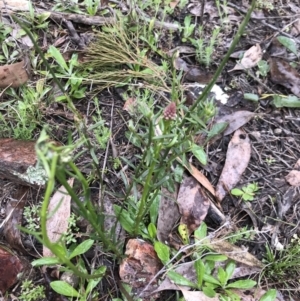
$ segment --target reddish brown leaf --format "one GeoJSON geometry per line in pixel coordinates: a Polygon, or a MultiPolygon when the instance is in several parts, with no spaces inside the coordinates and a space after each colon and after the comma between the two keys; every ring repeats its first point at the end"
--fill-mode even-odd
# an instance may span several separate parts
{"type": "Polygon", "coordinates": [[[228,146],[225,164],[218,182],[216,189],[216,197],[221,201],[232,188],[234,188],[239,181],[243,173],[247,167],[249,162],[251,153],[251,149],[250,140],[248,136],[243,130],[240,129],[235,132],[228,146]]]}
{"type": "Polygon", "coordinates": [[[0,245],[0,276],[1,274],[0,281],[0,292],[3,294],[12,286],[20,280],[18,276],[22,273],[26,274],[30,268],[30,264],[22,258],[18,257],[11,251],[6,247],[2,245],[0,245]]]}
{"type": "Polygon", "coordinates": [[[196,180],[192,177],[185,177],[180,187],[178,195],[177,202],[179,207],[179,211],[182,215],[181,219],[181,223],[187,225],[190,234],[196,229],[197,229],[202,222],[205,218],[208,210],[210,206],[210,202],[204,193],[201,187],[196,180]]]}
{"type": "Polygon", "coordinates": [[[27,82],[29,78],[28,75],[29,64],[26,64],[25,61],[22,61],[17,63],[9,65],[0,66],[0,88],[12,87],[16,88],[27,82]]]}
{"type": "Polygon", "coordinates": [[[293,171],[290,171],[288,175],[285,178],[288,183],[292,186],[298,187],[299,185],[300,187],[300,171],[296,170],[291,170],[293,171]]]}
{"type": "Polygon", "coordinates": [[[287,62],[282,59],[278,58],[269,58],[271,80],[275,83],[283,86],[290,90],[293,93],[298,97],[300,97],[300,74],[287,62]]]}
{"type": "MultiPolygon", "coordinates": [[[[48,215],[50,216],[47,220],[46,227],[47,225],[47,234],[51,242],[54,243],[58,241],[61,237],[67,230],[68,226],[68,220],[70,216],[70,205],[71,197],[63,186],[61,186],[58,191],[55,192],[50,201],[48,208],[48,215]]],[[[43,256],[48,257],[53,256],[52,252],[47,248],[43,245],[43,256]]],[[[73,186],[74,178],[67,181],[71,187],[73,186]]]]}

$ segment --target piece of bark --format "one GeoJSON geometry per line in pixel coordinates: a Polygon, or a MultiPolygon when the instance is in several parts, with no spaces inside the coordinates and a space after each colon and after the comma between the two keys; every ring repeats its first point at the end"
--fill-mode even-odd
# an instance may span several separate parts
{"type": "Polygon", "coordinates": [[[44,186],[46,179],[45,174],[43,169],[38,169],[35,167],[37,160],[35,149],[35,141],[24,141],[7,138],[5,139],[0,139],[0,177],[3,178],[8,179],[16,183],[27,186],[44,186]]]}

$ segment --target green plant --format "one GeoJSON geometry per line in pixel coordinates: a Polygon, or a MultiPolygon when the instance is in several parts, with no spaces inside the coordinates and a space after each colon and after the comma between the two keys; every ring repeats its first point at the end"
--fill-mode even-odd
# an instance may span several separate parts
{"type": "MultiPolygon", "coordinates": [[[[79,70],[78,65],[79,67],[78,58],[78,54],[73,54],[70,60],[67,62],[62,55],[58,49],[51,45],[47,52],[47,58],[53,58],[57,64],[51,69],[54,71],[56,78],[61,79],[65,79],[64,88],[63,93],[68,92],[69,96],[73,98],[80,99],[84,97],[86,88],[82,84],[83,80],[87,75],[88,70],[79,70]]],[[[56,98],[56,101],[66,101],[66,97],[64,94],[56,98]]],[[[49,78],[53,78],[52,74],[48,72],[41,71],[41,73],[45,75],[49,78]]]]}
{"type": "Polygon", "coordinates": [[[100,0],[85,0],[84,3],[86,5],[86,9],[89,15],[93,16],[96,15],[97,12],[100,4],[100,0]]]}
{"type": "Polygon", "coordinates": [[[208,42],[205,42],[205,40],[203,36],[203,28],[201,25],[198,29],[198,32],[199,38],[193,39],[191,38],[189,39],[192,44],[196,49],[196,58],[199,63],[203,63],[207,67],[210,65],[213,60],[213,57],[212,57],[217,40],[218,37],[221,29],[220,27],[216,27],[214,28],[211,36],[208,42]]]}
{"type": "Polygon", "coordinates": [[[234,244],[239,241],[243,240],[248,241],[251,239],[253,239],[254,234],[255,236],[255,232],[253,228],[248,229],[248,226],[246,226],[239,229],[234,233],[231,234],[227,236],[227,240],[231,243],[234,244]]]}
{"type": "Polygon", "coordinates": [[[25,226],[28,231],[37,232],[39,231],[40,227],[40,218],[39,214],[40,212],[41,204],[36,204],[38,205],[33,204],[33,205],[26,206],[24,207],[23,216],[25,220],[25,226]]]}
{"type": "Polygon", "coordinates": [[[33,29],[43,29],[48,28],[49,24],[49,22],[46,22],[47,18],[48,20],[51,14],[50,12],[44,12],[40,14],[36,14],[35,12],[31,1],[28,2],[29,8],[29,14],[26,15],[28,19],[30,27],[33,29]]]}
{"type": "Polygon", "coordinates": [[[19,296],[18,298],[23,301],[38,301],[45,300],[46,297],[45,292],[45,287],[40,285],[34,285],[31,280],[24,280],[22,283],[21,287],[21,291],[19,296]]]}
{"type": "Polygon", "coordinates": [[[257,65],[258,67],[258,71],[259,75],[263,76],[261,77],[266,77],[269,71],[270,71],[270,67],[267,61],[263,60],[259,61],[257,65]]]}
{"type": "Polygon", "coordinates": [[[277,251],[272,249],[269,245],[266,245],[266,249],[265,256],[263,260],[265,266],[263,270],[261,271],[259,281],[260,283],[264,279],[272,283],[276,283],[276,288],[283,288],[288,291],[299,288],[299,281],[300,273],[299,269],[300,263],[300,247],[299,240],[297,237],[282,249],[277,251]]]}
{"type": "Polygon", "coordinates": [[[192,34],[193,33],[196,26],[196,24],[191,24],[192,18],[191,20],[191,15],[187,15],[184,20],[183,34],[182,41],[185,42],[188,40],[188,39],[192,34]]]}
{"type": "Polygon", "coordinates": [[[241,188],[242,189],[236,188],[232,189],[231,192],[232,195],[239,196],[245,201],[250,201],[254,200],[255,193],[259,190],[258,184],[254,182],[255,183],[248,184],[248,185],[241,188]]]}

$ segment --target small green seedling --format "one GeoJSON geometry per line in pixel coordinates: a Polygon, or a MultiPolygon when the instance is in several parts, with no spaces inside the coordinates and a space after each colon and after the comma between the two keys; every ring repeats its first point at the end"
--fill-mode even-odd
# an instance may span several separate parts
{"type": "Polygon", "coordinates": [[[253,184],[248,184],[248,185],[241,188],[242,189],[236,188],[235,188],[231,190],[231,194],[237,196],[241,196],[241,198],[245,201],[252,201],[254,198],[255,194],[259,189],[258,184],[256,183],[251,183],[253,184]]]}

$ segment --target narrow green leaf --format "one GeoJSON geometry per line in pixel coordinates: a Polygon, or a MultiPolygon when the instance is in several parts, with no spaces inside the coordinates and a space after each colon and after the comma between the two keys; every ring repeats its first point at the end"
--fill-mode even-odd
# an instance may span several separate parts
{"type": "Polygon", "coordinates": [[[123,208],[123,211],[121,207],[117,205],[113,205],[113,208],[118,219],[122,227],[130,234],[131,234],[134,228],[134,221],[131,217],[129,213],[129,212],[124,209],[123,208]]]}
{"type": "Polygon", "coordinates": [[[200,226],[195,230],[194,235],[196,240],[201,240],[207,236],[207,226],[203,221],[200,226]]]}
{"type": "Polygon", "coordinates": [[[63,281],[52,281],[50,284],[51,288],[56,292],[61,295],[69,297],[80,297],[80,295],[77,290],[75,290],[72,286],[67,283],[63,281]]]}
{"type": "Polygon", "coordinates": [[[235,262],[231,260],[226,266],[225,270],[227,275],[226,284],[228,281],[231,277],[236,267],[236,266],[235,262]]]}
{"type": "MultiPolygon", "coordinates": [[[[85,296],[87,297],[91,291],[95,288],[102,279],[102,277],[100,277],[96,279],[92,279],[88,280],[88,284],[85,292],[85,296]]],[[[104,265],[93,272],[93,275],[104,275],[106,271],[106,267],[104,265]]]]}
{"type": "Polygon", "coordinates": [[[259,96],[255,94],[251,93],[245,93],[244,95],[244,99],[252,101],[258,102],[259,98],[259,96]]]}
{"type": "Polygon", "coordinates": [[[257,284],[256,281],[254,281],[249,279],[247,280],[239,280],[234,282],[227,285],[226,288],[232,288],[245,289],[249,289],[253,287],[257,284]]]}
{"type": "Polygon", "coordinates": [[[275,300],[277,295],[277,291],[275,289],[271,289],[267,291],[259,300],[260,301],[273,301],[275,300]]]}
{"type": "Polygon", "coordinates": [[[69,69],[65,61],[65,60],[60,52],[57,48],[52,45],[50,45],[48,51],[49,54],[55,59],[57,64],[67,71],[69,69]]]}
{"type": "Polygon", "coordinates": [[[198,159],[201,164],[206,165],[207,163],[207,156],[203,148],[199,146],[198,145],[193,143],[191,146],[191,151],[196,158],[198,159]]]}
{"type": "Polygon", "coordinates": [[[196,272],[197,278],[197,282],[198,288],[201,288],[203,283],[203,279],[205,272],[205,267],[203,262],[202,259],[198,259],[200,260],[195,261],[194,265],[196,272]]]}
{"type": "Polygon", "coordinates": [[[32,266],[36,267],[46,265],[54,265],[60,263],[60,262],[57,258],[53,257],[44,257],[39,259],[38,259],[31,262],[32,266]]]}
{"type": "Polygon", "coordinates": [[[227,282],[227,274],[222,267],[219,267],[218,270],[218,278],[222,286],[223,288],[224,286],[227,282]]]}
{"type": "Polygon", "coordinates": [[[298,56],[297,47],[297,45],[293,39],[283,36],[278,36],[277,39],[280,43],[293,53],[297,56],[298,56]]]}
{"type": "Polygon", "coordinates": [[[218,262],[224,261],[228,259],[228,257],[224,255],[220,254],[211,254],[213,255],[209,255],[205,256],[205,260],[211,261],[218,262]]]}
{"type": "Polygon", "coordinates": [[[76,256],[83,254],[89,250],[92,246],[94,242],[95,241],[91,239],[87,239],[78,245],[72,252],[70,256],[70,259],[76,256]]]}
{"type": "Polygon", "coordinates": [[[210,275],[205,274],[203,278],[204,280],[204,281],[214,284],[221,286],[221,284],[217,279],[210,275]]]}
{"type": "Polygon", "coordinates": [[[192,282],[184,277],[180,274],[176,272],[172,271],[169,271],[167,274],[168,278],[176,284],[181,285],[187,286],[191,287],[196,288],[196,285],[192,282]]]}
{"type": "Polygon", "coordinates": [[[157,238],[156,237],[156,230],[157,232],[156,227],[153,223],[150,223],[148,226],[148,230],[149,236],[153,239],[157,238]]]}
{"type": "Polygon", "coordinates": [[[170,248],[166,245],[159,241],[155,241],[154,244],[154,248],[157,254],[157,255],[164,265],[165,264],[170,260],[170,248]]]}

